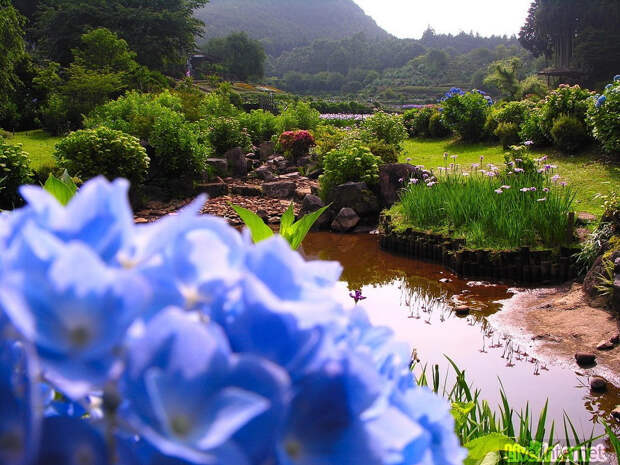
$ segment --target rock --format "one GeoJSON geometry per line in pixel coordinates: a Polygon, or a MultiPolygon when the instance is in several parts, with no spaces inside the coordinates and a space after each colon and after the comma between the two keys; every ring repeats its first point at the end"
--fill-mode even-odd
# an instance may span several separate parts
{"type": "Polygon", "coordinates": [[[225,175],[228,170],[228,160],[221,158],[208,158],[206,161],[207,166],[211,167],[217,175],[225,175]]]}
{"type": "Polygon", "coordinates": [[[602,392],[606,391],[607,385],[606,380],[600,377],[592,377],[590,380],[590,387],[592,391],[597,392],[602,392]]]}
{"type": "Polygon", "coordinates": [[[295,182],[291,181],[276,181],[263,184],[263,192],[265,196],[275,198],[281,199],[285,199],[289,198],[293,196],[296,188],[295,182]]]}
{"type": "Polygon", "coordinates": [[[620,406],[616,406],[616,408],[611,412],[611,416],[617,420],[620,420],[620,406]]]}
{"type": "Polygon", "coordinates": [[[586,275],[583,285],[584,292],[591,298],[595,298],[599,296],[601,292],[597,289],[598,281],[598,277],[604,273],[602,261],[602,257],[598,257],[586,275]]]}
{"type": "MultiPolygon", "coordinates": [[[[302,217],[307,214],[312,213],[318,210],[324,206],[324,202],[317,196],[311,194],[307,194],[303,199],[299,216],[302,217]]],[[[330,223],[330,217],[328,212],[324,212],[317,220],[313,226],[312,230],[316,231],[325,227],[330,223]]]]}
{"type": "Polygon", "coordinates": [[[232,186],[229,191],[233,194],[242,196],[247,197],[260,197],[263,193],[262,189],[258,186],[246,185],[240,185],[236,186],[232,186]]]}
{"type": "Polygon", "coordinates": [[[615,276],[613,288],[613,293],[611,301],[612,310],[616,312],[620,312],[620,274],[616,274],[615,276]]]}
{"type": "Polygon", "coordinates": [[[619,257],[615,259],[614,264],[614,270],[616,274],[619,273],[620,273],[620,257],[619,257]]]}
{"type": "Polygon", "coordinates": [[[144,218],[135,218],[134,223],[137,224],[141,224],[148,223],[148,220],[144,218]]]}
{"type": "Polygon", "coordinates": [[[266,165],[262,165],[254,171],[254,172],[258,178],[262,179],[267,182],[275,181],[276,177],[273,173],[266,165]]]}
{"type": "Polygon", "coordinates": [[[265,161],[266,160],[271,156],[273,155],[274,151],[274,143],[272,142],[264,142],[259,145],[258,150],[259,155],[261,160],[265,161]]]}
{"type": "Polygon", "coordinates": [[[353,231],[354,234],[370,234],[374,229],[374,227],[372,226],[367,226],[361,225],[363,226],[357,226],[353,231]]]}
{"type": "Polygon", "coordinates": [[[243,178],[247,176],[248,170],[248,163],[246,157],[241,148],[234,148],[225,153],[225,155],[229,169],[233,177],[238,177],[243,178]]]}
{"type": "Polygon", "coordinates": [[[297,165],[301,167],[304,167],[312,163],[313,160],[311,156],[303,156],[297,160],[297,165]]]}
{"type": "Polygon", "coordinates": [[[596,355],[592,353],[580,352],[575,354],[575,358],[578,365],[583,366],[587,366],[594,365],[596,360],[596,355]]]}
{"type": "Polygon", "coordinates": [[[342,208],[336,216],[331,225],[332,231],[344,233],[349,231],[355,228],[360,222],[360,218],[354,210],[350,208],[342,208]]]}
{"type": "Polygon", "coordinates": [[[312,193],[311,188],[309,187],[302,187],[304,188],[300,188],[296,189],[295,194],[295,200],[299,201],[303,201],[303,200],[307,195],[311,195],[312,193]]]}
{"type": "Polygon", "coordinates": [[[259,156],[258,154],[254,152],[251,152],[246,154],[246,159],[251,160],[259,160],[259,156]]]}
{"type": "Polygon", "coordinates": [[[272,163],[276,166],[276,168],[281,170],[286,168],[288,164],[288,163],[287,159],[283,156],[279,155],[281,156],[277,156],[272,159],[272,163]]]}
{"type": "Polygon", "coordinates": [[[470,308],[467,306],[463,305],[455,308],[455,311],[456,315],[461,317],[469,315],[470,311],[470,308]]]}
{"type": "Polygon", "coordinates": [[[331,192],[328,201],[333,205],[329,208],[334,214],[344,208],[349,208],[354,210],[361,217],[377,217],[380,210],[378,199],[368,188],[365,182],[350,182],[335,187],[331,192]]]}
{"type": "Polygon", "coordinates": [[[605,351],[610,350],[614,348],[614,344],[609,341],[602,341],[596,346],[597,350],[601,351],[605,351]]]}
{"type": "Polygon", "coordinates": [[[223,182],[214,182],[216,183],[199,184],[197,187],[199,191],[207,194],[210,198],[214,198],[226,195],[230,192],[227,184],[223,182]]]}
{"type": "Polygon", "coordinates": [[[297,180],[301,177],[298,171],[291,171],[293,172],[286,173],[279,176],[280,179],[283,180],[297,180]]]}
{"type": "Polygon", "coordinates": [[[396,164],[385,164],[380,167],[379,176],[379,200],[383,208],[389,208],[399,200],[399,194],[404,185],[409,179],[413,178],[422,179],[422,171],[410,164],[396,164]]]}
{"type": "Polygon", "coordinates": [[[609,342],[613,344],[617,344],[620,343],[620,333],[615,333],[609,340],[609,342]]]}
{"type": "Polygon", "coordinates": [[[269,219],[269,216],[267,211],[263,209],[259,209],[256,213],[265,223],[267,223],[269,219]]]}

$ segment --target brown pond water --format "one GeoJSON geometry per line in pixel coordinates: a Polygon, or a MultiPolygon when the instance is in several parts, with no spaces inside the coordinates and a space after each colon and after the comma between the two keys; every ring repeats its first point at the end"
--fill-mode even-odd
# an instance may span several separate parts
{"type": "Polygon", "coordinates": [[[529,401],[530,409],[537,415],[549,398],[549,417],[563,431],[562,423],[563,413],[567,413],[579,433],[588,438],[593,429],[597,434],[602,432],[600,421],[614,422],[609,413],[620,403],[620,390],[613,388],[603,395],[590,393],[588,378],[556,360],[533,360],[534,354],[526,336],[515,329],[494,328],[490,316],[502,310],[502,301],[510,298],[515,291],[506,286],[462,280],[441,266],[398,256],[381,250],[376,235],[338,235],[327,233],[311,233],[305,240],[301,251],[309,259],[340,261],[344,269],[341,280],[342,291],[338,296],[346,305],[354,305],[348,291],[361,289],[366,299],[361,304],[366,308],[373,323],[391,327],[401,340],[409,342],[423,364],[439,364],[443,379],[450,366],[444,355],[448,356],[465,372],[468,380],[492,406],[497,406],[500,400],[500,379],[516,416],[529,401]],[[454,303],[464,302],[474,310],[470,316],[463,318],[457,317],[452,310],[454,303]]]}

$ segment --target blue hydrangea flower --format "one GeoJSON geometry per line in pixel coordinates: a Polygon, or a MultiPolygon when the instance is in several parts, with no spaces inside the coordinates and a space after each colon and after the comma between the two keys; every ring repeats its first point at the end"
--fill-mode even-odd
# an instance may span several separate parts
{"type": "Polygon", "coordinates": [[[164,454],[197,463],[208,463],[214,460],[231,465],[246,463],[247,457],[263,458],[273,450],[274,432],[284,417],[289,385],[288,375],[279,367],[253,355],[236,355],[232,353],[225,335],[217,325],[201,323],[198,314],[183,313],[180,309],[170,308],[154,317],[145,328],[144,333],[133,340],[130,345],[126,371],[120,389],[128,403],[123,410],[123,414],[141,436],[146,439],[164,454]]]}
{"type": "Polygon", "coordinates": [[[21,235],[5,253],[5,267],[0,284],[0,305],[23,337],[34,344],[42,365],[45,377],[69,397],[79,399],[92,390],[102,386],[117,358],[117,351],[126,331],[142,308],[149,291],[143,279],[127,271],[109,269],[91,249],[80,243],[61,244],[52,236],[30,224],[25,227],[21,235]]]}
{"type": "Polygon", "coordinates": [[[35,375],[32,357],[21,343],[1,340],[0,345],[0,462],[4,465],[29,465],[36,453],[38,439],[39,423],[38,393],[33,381],[35,375]]]}
{"type": "Polygon", "coordinates": [[[34,463],[38,465],[110,465],[109,451],[105,439],[102,434],[87,421],[77,418],[56,416],[47,418],[43,422],[41,443],[38,458],[34,463]]]}

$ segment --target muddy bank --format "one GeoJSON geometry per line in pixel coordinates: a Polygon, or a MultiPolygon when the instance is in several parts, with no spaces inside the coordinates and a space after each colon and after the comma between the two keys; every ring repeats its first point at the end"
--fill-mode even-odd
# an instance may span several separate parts
{"type": "Polygon", "coordinates": [[[614,338],[618,333],[620,323],[616,317],[606,310],[591,306],[580,284],[574,283],[556,287],[531,290],[520,290],[511,298],[505,301],[503,310],[490,318],[493,323],[503,327],[524,344],[532,348],[541,357],[553,363],[560,364],[590,376],[602,376],[617,386],[620,386],[620,347],[617,343],[609,350],[597,350],[598,345],[614,338]],[[596,355],[596,365],[585,368],[578,366],[574,355],[579,352],[588,352],[596,355]]]}

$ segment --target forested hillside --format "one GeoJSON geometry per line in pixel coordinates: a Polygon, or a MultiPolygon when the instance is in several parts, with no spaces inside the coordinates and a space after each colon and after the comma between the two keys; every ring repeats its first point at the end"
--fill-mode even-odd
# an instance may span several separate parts
{"type": "Polygon", "coordinates": [[[373,39],[391,37],[388,33],[379,27],[371,17],[367,16],[359,6],[352,0],[212,0],[194,15],[206,23],[205,39],[224,36],[232,32],[245,31],[249,36],[262,42],[268,54],[276,56],[284,51],[309,44],[316,39],[340,39],[350,37],[361,32],[373,39]]]}

